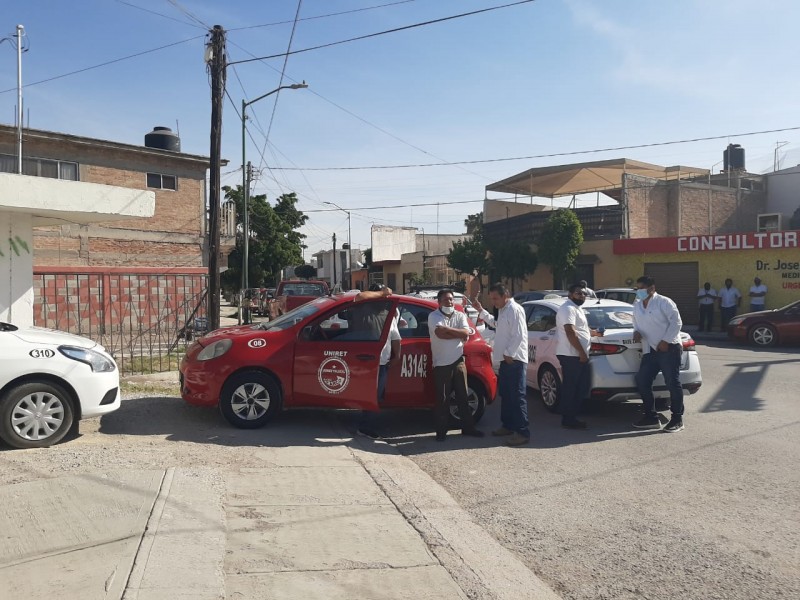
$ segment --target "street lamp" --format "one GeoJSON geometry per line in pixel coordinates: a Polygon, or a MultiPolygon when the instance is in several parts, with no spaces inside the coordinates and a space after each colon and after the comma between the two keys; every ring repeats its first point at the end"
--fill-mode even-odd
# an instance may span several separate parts
{"type": "Polygon", "coordinates": [[[242,104],[241,116],[242,126],[242,179],[243,183],[242,187],[243,195],[243,230],[244,238],[241,282],[242,290],[249,289],[249,187],[247,179],[246,154],[246,108],[251,105],[263,99],[284,89],[299,89],[306,88],[309,86],[304,81],[301,83],[281,86],[248,102],[243,99],[242,104]]]}
{"type": "MultiPolygon", "coordinates": [[[[342,208],[333,202],[325,201],[322,203],[325,204],[330,205],[341,211],[346,213],[348,217],[348,251],[346,264],[348,268],[348,289],[352,289],[352,267],[351,262],[352,254],[351,231],[351,218],[350,211],[342,208]]],[[[334,254],[334,261],[336,260],[336,256],[334,254]]]]}

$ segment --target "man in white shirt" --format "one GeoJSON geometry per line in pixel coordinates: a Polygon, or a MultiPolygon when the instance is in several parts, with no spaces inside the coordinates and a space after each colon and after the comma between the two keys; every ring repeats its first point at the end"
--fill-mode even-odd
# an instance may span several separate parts
{"type": "Polygon", "coordinates": [[[585,280],[580,280],[578,283],[581,285],[584,290],[586,294],[586,298],[597,298],[596,294],[594,290],[588,286],[588,282],[585,280]]]}
{"type": "Polygon", "coordinates": [[[507,445],[520,446],[529,443],[530,439],[526,392],[526,372],[528,361],[528,350],[527,327],[524,309],[508,296],[507,290],[504,285],[498,283],[489,287],[489,299],[499,311],[497,319],[488,313],[476,299],[473,304],[484,321],[496,329],[493,345],[493,363],[499,363],[498,390],[501,397],[501,427],[491,433],[496,436],[508,436],[507,445]]]}
{"type": "Polygon", "coordinates": [[[741,294],[737,288],[733,286],[733,281],[729,278],[725,280],[725,286],[720,289],[718,295],[720,304],[721,322],[721,331],[726,332],[729,321],[736,315],[737,308],[741,303],[741,294]]]}
{"type": "Polygon", "coordinates": [[[717,296],[715,291],[709,282],[705,282],[703,287],[699,290],[697,295],[699,304],[699,318],[698,331],[703,331],[704,327],[707,332],[712,332],[714,306],[717,296]]]}
{"type": "Polygon", "coordinates": [[[671,405],[671,419],[664,428],[665,432],[673,433],[683,430],[684,395],[679,376],[683,349],[680,337],[682,321],[678,308],[670,298],[656,293],[655,278],[644,276],[638,279],[637,300],[633,309],[634,341],[642,343],[642,360],[635,380],[643,402],[643,417],[632,425],[641,429],[661,429],[660,414],[656,411],[652,385],[659,371],[663,374],[665,383],[670,393],[671,405]]]}
{"type": "Polygon", "coordinates": [[[465,313],[454,309],[454,295],[451,289],[443,289],[438,292],[437,297],[439,308],[429,314],[428,320],[436,395],[434,413],[437,442],[446,440],[450,416],[449,403],[450,394],[454,391],[462,427],[462,435],[477,437],[483,437],[483,432],[475,428],[473,417],[468,404],[467,373],[463,352],[465,343],[474,331],[470,326],[465,313]]]}
{"type": "Polygon", "coordinates": [[[589,356],[592,335],[597,333],[590,329],[586,316],[582,308],[587,296],[586,291],[581,282],[569,286],[568,300],[563,303],[556,314],[556,354],[562,368],[562,379],[559,405],[562,418],[562,427],[569,429],[587,429],[586,423],[577,419],[583,398],[588,394],[590,383],[589,356]]]}
{"type": "Polygon", "coordinates": [[[750,301],[750,311],[753,312],[761,311],[765,310],[765,296],[767,292],[767,287],[761,283],[761,279],[758,277],[754,277],[754,285],[750,287],[749,293],[750,301]]]}

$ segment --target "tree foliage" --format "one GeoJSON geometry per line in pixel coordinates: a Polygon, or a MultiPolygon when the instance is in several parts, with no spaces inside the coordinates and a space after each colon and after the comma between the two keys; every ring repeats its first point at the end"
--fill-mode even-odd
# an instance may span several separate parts
{"type": "MultiPolygon", "coordinates": [[[[303,262],[302,251],[305,247],[303,241],[306,236],[298,231],[309,218],[296,208],[297,198],[293,192],[279,196],[274,207],[267,200],[266,195],[254,195],[249,198],[250,223],[249,256],[249,281],[252,287],[274,284],[281,279],[281,274],[284,267],[303,262]]],[[[244,232],[240,229],[237,233],[236,246],[229,256],[229,268],[222,275],[222,286],[230,290],[236,290],[240,287],[243,252],[244,232]]],[[[225,198],[236,203],[237,222],[243,223],[243,201],[242,186],[231,187],[224,186],[225,198]]]]}
{"type": "Polygon", "coordinates": [[[540,260],[551,267],[556,277],[562,280],[570,271],[574,270],[583,240],[583,232],[581,224],[575,212],[569,209],[562,209],[554,212],[545,224],[540,238],[538,242],[538,255],[540,260]]]}
{"type": "Polygon", "coordinates": [[[489,264],[487,260],[487,248],[483,234],[483,212],[469,215],[464,222],[467,232],[472,238],[454,242],[447,258],[449,266],[458,272],[480,275],[487,273],[489,269],[489,264]]]}
{"type": "Polygon", "coordinates": [[[512,280],[512,292],[514,289],[514,280],[524,278],[535,271],[538,265],[538,257],[527,240],[500,240],[489,245],[490,265],[494,272],[495,276],[499,278],[504,277],[512,280]]]}
{"type": "Polygon", "coordinates": [[[317,272],[316,268],[311,265],[307,264],[296,266],[294,270],[295,274],[298,278],[308,279],[312,279],[317,276],[317,272]]]}

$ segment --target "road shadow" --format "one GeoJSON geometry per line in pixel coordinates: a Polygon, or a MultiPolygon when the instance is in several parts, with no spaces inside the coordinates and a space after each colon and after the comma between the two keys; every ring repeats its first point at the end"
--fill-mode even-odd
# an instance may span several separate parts
{"type": "Polygon", "coordinates": [[[800,359],[784,359],[779,360],[726,364],[725,367],[730,367],[734,370],[719,389],[699,411],[705,413],[723,411],[756,411],[763,410],[766,405],[766,400],[757,396],[757,392],[762,382],[767,376],[771,366],[795,363],[800,364],[800,359]]]}

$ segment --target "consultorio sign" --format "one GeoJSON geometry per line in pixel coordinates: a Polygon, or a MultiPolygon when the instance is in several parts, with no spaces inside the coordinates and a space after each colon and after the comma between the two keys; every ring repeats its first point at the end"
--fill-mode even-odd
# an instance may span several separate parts
{"type": "Polygon", "coordinates": [[[799,231],[785,231],[781,232],[770,232],[748,233],[714,235],[686,236],[677,237],[677,252],[686,252],[724,250],[775,249],[798,248],[799,231]]]}

